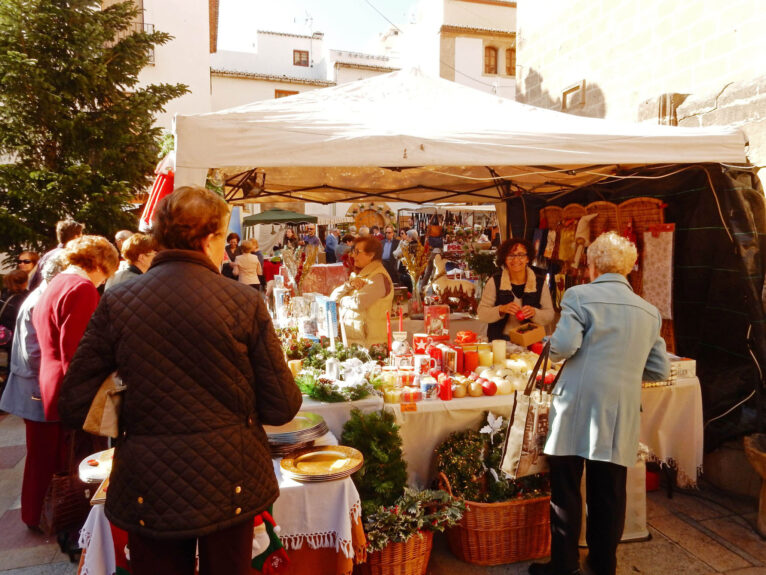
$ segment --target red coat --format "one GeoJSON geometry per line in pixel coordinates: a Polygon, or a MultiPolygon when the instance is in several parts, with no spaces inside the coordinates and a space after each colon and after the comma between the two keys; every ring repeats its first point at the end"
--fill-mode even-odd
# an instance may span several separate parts
{"type": "Polygon", "coordinates": [[[33,320],[40,346],[41,358],[39,381],[45,416],[48,421],[59,421],[58,402],[61,383],[90,319],[98,304],[99,294],[91,281],[73,273],[61,273],[53,279],[42,295],[33,312],[33,320]]]}

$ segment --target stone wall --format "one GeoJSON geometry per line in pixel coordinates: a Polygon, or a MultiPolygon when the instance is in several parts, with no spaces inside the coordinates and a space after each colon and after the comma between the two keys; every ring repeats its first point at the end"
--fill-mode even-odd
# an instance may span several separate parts
{"type": "Polygon", "coordinates": [[[560,109],[563,91],[586,80],[585,104],[580,105],[578,93],[573,95],[578,101],[577,107],[567,111],[584,115],[637,121],[640,103],[665,93],[698,94],[715,94],[731,82],[745,82],[766,73],[766,11],[760,0],[734,0],[724,3],[696,0],[669,2],[665,0],[553,0],[545,2],[520,2],[517,8],[518,60],[517,99],[526,103],[556,109],[560,109]]]}

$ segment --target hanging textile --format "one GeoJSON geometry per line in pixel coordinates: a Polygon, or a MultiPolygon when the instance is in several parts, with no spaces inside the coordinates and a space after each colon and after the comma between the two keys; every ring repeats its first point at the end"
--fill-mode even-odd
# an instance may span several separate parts
{"type": "Polygon", "coordinates": [[[663,319],[672,319],[672,308],[673,244],[675,224],[657,224],[648,226],[643,238],[643,270],[642,297],[657,307],[663,319]]]}

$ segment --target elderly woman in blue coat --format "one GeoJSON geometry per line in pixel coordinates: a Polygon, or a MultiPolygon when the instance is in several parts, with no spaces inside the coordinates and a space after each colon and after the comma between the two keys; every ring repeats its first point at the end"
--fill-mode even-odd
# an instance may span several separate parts
{"type": "Polygon", "coordinates": [[[587,468],[586,481],[587,520],[586,537],[589,549],[585,570],[596,575],[614,575],[616,571],[616,548],[621,538],[625,519],[627,469],[636,464],[640,425],[641,382],[666,379],[670,372],[664,339],[660,336],[661,316],[655,307],[634,293],[626,278],[637,260],[637,250],[630,241],[610,231],[598,237],[587,251],[591,283],[569,288],[563,296],[561,317],[551,338],[551,356],[554,361],[568,359],[554,395],[549,420],[549,432],[543,452],[549,455],[551,486],[551,563],[530,565],[529,572],[534,575],[580,574],[578,548],[582,505],[580,487],[583,467],[587,468]]]}

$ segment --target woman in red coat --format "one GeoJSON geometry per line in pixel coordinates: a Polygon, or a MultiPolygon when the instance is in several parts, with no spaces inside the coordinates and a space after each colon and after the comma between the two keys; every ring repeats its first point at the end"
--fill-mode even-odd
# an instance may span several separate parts
{"type": "Polygon", "coordinates": [[[40,388],[46,422],[27,422],[28,446],[27,463],[34,488],[29,490],[29,500],[25,502],[30,511],[25,520],[30,528],[37,528],[44,496],[53,474],[66,469],[68,453],[67,435],[59,422],[58,399],[62,381],[99,299],[97,288],[116,271],[119,263],[119,256],[116,249],[105,237],[85,235],[71,241],[65,247],[65,257],[69,264],[67,268],[53,279],[44,292],[34,310],[33,319],[40,347],[40,388]]]}

